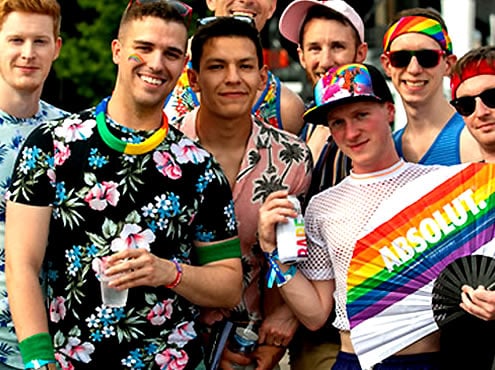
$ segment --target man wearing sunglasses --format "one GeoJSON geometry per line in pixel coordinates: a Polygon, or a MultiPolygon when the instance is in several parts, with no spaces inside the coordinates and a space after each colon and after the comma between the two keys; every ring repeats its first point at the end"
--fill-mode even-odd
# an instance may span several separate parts
{"type": "Polygon", "coordinates": [[[25,369],[196,369],[204,358],[198,320],[198,306],[232,308],[240,302],[242,278],[239,242],[231,192],[224,174],[212,155],[169,124],[163,112],[164,99],[174,87],[186,61],[187,28],[185,6],[174,1],[131,0],[121,19],[117,38],[111,44],[113,61],[117,66],[116,82],[112,94],[93,107],[60,120],[42,122],[26,140],[14,168],[6,209],[6,272],[10,306],[25,369]],[[127,292],[126,302],[112,303],[105,300],[104,278],[110,279],[109,288],[127,292]],[[38,278],[42,265],[45,278],[42,285],[38,278]]]}
{"type": "MultiPolygon", "coordinates": [[[[304,113],[304,103],[298,94],[289,89],[279,78],[269,71],[267,80],[264,89],[258,92],[251,111],[259,118],[273,126],[296,134],[300,132],[303,126],[302,114],[304,113]]],[[[229,16],[238,15],[252,18],[259,33],[273,14],[276,8],[277,0],[205,0],[209,9],[216,16],[229,16]]],[[[172,123],[179,118],[199,105],[201,100],[199,94],[193,92],[189,85],[186,68],[172,94],[167,98],[165,111],[172,123]]]]}
{"type": "Polygon", "coordinates": [[[401,11],[391,23],[383,38],[383,52],[380,62],[401,97],[405,109],[407,120],[405,126],[394,133],[394,139],[399,155],[409,161],[425,164],[442,164],[449,165],[478,160],[481,158],[479,147],[466,128],[462,117],[456,113],[445,97],[443,91],[443,78],[449,75],[457,58],[452,53],[452,44],[444,22],[439,13],[431,9],[414,8],[401,11]]]}
{"type": "MultiPolygon", "coordinates": [[[[364,39],[364,25],[360,16],[349,4],[341,0],[295,0],[288,5],[281,15],[279,26],[280,34],[296,45],[300,63],[306,72],[308,82],[313,86],[330,69],[336,66],[356,62],[361,63],[366,59],[368,47],[364,39]]],[[[306,200],[323,190],[338,183],[348,174],[351,167],[351,160],[338,148],[330,134],[328,126],[319,124],[306,123],[301,133],[301,138],[306,141],[312,153],[314,166],[312,174],[312,181],[306,200]]],[[[326,325],[315,333],[301,325],[289,347],[290,355],[290,365],[292,370],[323,370],[330,369],[334,362],[340,346],[340,340],[338,332],[331,324],[334,318],[333,313],[326,325]]],[[[314,102],[310,101],[307,106],[312,106],[314,102]]]]}
{"type": "MultiPolygon", "coordinates": [[[[488,162],[495,162],[495,47],[491,46],[486,46],[474,49],[465,54],[456,64],[451,79],[452,99],[451,103],[459,114],[463,116],[467,127],[472,135],[480,145],[484,160],[488,162]]],[[[478,314],[485,319],[495,319],[495,293],[493,293],[494,306],[492,314],[482,313],[478,314]]]]}
{"type": "Polygon", "coordinates": [[[297,320],[278,294],[276,288],[267,290],[264,277],[265,261],[259,249],[256,235],[258,212],[263,202],[273,190],[284,189],[297,196],[304,196],[310,183],[311,160],[309,150],[305,144],[292,135],[274,128],[252,115],[251,108],[258,92],[264,88],[267,76],[267,68],[263,64],[261,44],[257,30],[248,23],[236,17],[217,17],[199,27],[191,42],[192,69],[188,71],[189,80],[194,91],[202,93],[202,101],[200,106],[177,121],[177,126],[189,137],[195,139],[215,156],[226,174],[232,189],[239,230],[244,271],[244,285],[242,302],[232,311],[218,310],[205,310],[203,317],[207,325],[226,318],[238,325],[247,327],[251,323],[258,331],[259,337],[257,350],[250,356],[243,356],[226,349],[219,368],[230,370],[233,363],[245,365],[254,360],[254,369],[272,370],[282,357],[297,326],[297,320]]]}
{"type": "MultiPolygon", "coordinates": [[[[459,59],[454,67],[451,80],[452,99],[451,103],[460,115],[462,115],[469,131],[480,146],[484,161],[495,164],[495,46],[484,46],[471,50],[459,59]]],[[[455,327],[444,329],[443,344],[446,350],[446,356],[447,368],[467,368],[474,365],[465,358],[473,358],[473,356],[457,356],[449,357],[448,354],[457,353],[474,353],[480,365],[475,368],[490,369],[495,362],[495,345],[478,339],[481,333],[493,333],[495,329],[495,291],[482,286],[471,286],[465,285],[459,293],[462,299],[461,306],[464,310],[471,314],[463,317],[462,326],[458,325],[455,327]],[[471,338],[467,342],[465,338],[471,338]]]]}

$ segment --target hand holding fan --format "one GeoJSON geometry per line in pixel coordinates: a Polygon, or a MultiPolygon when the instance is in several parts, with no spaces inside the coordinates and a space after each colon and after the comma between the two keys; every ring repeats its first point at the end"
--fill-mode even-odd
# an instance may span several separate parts
{"type": "Polygon", "coordinates": [[[435,321],[441,327],[468,313],[460,308],[461,298],[461,288],[464,284],[475,288],[481,285],[488,290],[495,290],[495,259],[487,256],[479,255],[471,255],[456,259],[445,268],[440,274],[434,283],[433,288],[432,305],[435,321]]]}

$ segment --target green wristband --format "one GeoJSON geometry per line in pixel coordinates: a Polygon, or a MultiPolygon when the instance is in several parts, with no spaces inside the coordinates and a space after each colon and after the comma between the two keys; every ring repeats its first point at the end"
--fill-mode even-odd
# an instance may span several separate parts
{"type": "Polygon", "coordinates": [[[34,360],[38,360],[55,361],[54,353],[54,349],[52,341],[50,334],[46,333],[39,333],[31,336],[23,340],[19,343],[19,347],[24,364],[27,365],[30,361],[34,360]]]}

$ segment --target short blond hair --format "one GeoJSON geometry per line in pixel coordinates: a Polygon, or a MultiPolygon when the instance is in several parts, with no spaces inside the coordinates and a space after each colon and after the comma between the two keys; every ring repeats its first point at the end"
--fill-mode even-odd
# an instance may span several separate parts
{"type": "Polygon", "coordinates": [[[55,38],[59,37],[61,24],[61,11],[59,3],[55,0],[0,0],[0,27],[2,26],[7,16],[13,12],[19,12],[32,13],[51,16],[53,18],[54,26],[53,30],[55,38]]]}

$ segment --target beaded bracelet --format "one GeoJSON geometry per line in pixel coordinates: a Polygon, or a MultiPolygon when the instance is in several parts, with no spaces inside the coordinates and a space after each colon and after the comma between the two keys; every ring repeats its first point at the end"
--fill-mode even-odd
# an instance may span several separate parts
{"type": "Polygon", "coordinates": [[[173,262],[176,268],[177,272],[175,279],[169,284],[165,285],[166,288],[172,289],[178,286],[181,281],[183,272],[182,268],[179,263],[177,259],[175,257],[170,261],[173,262]]]}
{"type": "Polygon", "coordinates": [[[296,266],[292,265],[287,272],[283,273],[280,269],[279,264],[275,261],[279,261],[277,248],[273,252],[265,252],[264,254],[268,262],[270,267],[268,271],[266,276],[267,282],[267,287],[272,288],[274,283],[276,283],[278,287],[281,287],[294,277],[297,271],[296,266]]]}

